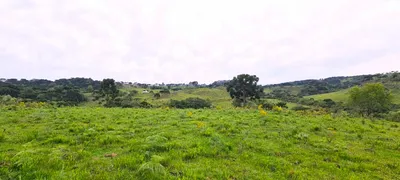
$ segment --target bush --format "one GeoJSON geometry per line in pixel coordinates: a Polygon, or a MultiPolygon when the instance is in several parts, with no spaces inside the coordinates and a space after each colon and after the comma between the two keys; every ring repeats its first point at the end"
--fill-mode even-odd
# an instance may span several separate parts
{"type": "Polygon", "coordinates": [[[274,103],[268,102],[263,102],[262,104],[262,108],[268,110],[272,110],[275,105],[274,103]]]}
{"type": "Polygon", "coordinates": [[[324,99],[321,103],[320,101],[320,106],[324,108],[331,108],[335,106],[336,104],[336,102],[331,99],[324,99]]]}
{"type": "Polygon", "coordinates": [[[145,101],[142,101],[139,105],[139,107],[144,108],[152,108],[153,106],[153,105],[145,101]]]}
{"type": "Polygon", "coordinates": [[[355,111],[361,114],[368,116],[383,113],[389,112],[390,110],[393,98],[389,90],[385,88],[382,83],[370,83],[360,87],[353,87],[349,92],[349,104],[353,109],[355,111]]]}
{"type": "Polygon", "coordinates": [[[159,91],[161,92],[159,93],[164,94],[170,94],[170,91],[168,89],[164,89],[159,91]]]}
{"type": "Polygon", "coordinates": [[[155,93],[153,97],[156,99],[157,99],[161,98],[161,94],[159,93],[155,93]]]}
{"type": "Polygon", "coordinates": [[[136,90],[131,90],[128,95],[128,96],[132,97],[137,95],[138,93],[138,91],[136,90]]]}
{"type": "Polygon", "coordinates": [[[182,109],[189,108],[198,109],[205,108],[209,108],[212,106],[211,102],[208,101],[200,98],[187,98],[187,99],[179,101],[180,100],[171,100],[170,102],[170,106],[176,108],[182,109]]]}
{"type": "Polygon", "coordinates": [[[171,90],[175,91],[179,91],[183,89],[181,88],[174,88],[171,90]]]}
{"type": "Polygon", "coordinates": [[[389,120],[393,121],[400,122],[400,111],[396,112],[391,112],[386,115],[386,119],[389,120]]]}
{"type": "Polygon", "coordinates": [[[293,106],[292,110],[297,111],[303,111],[311,109],[310,108],[305,106],[299,105],[294,107],[293,106]]]}
{"type": "Polygon", "coordinates": [[[276,112],[282,112],[283,110],[283,108],[279,106],[273,106],[272,110],[276,112]]]}
{"type": "Polygon", "coordinates": [[[283,108],[288,108],[287,103],[285,102],[279,102],[275,105],[280,107],[283,108]]]}

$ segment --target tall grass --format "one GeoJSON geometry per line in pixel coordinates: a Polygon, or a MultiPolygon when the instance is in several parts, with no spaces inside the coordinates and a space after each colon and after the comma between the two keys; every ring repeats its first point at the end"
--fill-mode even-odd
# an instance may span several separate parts
{"type": "Polygon", "coordinates": [[[399,177],[400,167],[400,126],[395,122],[345,117],[333,117],[328,114],[317,115],[311,114],[300,115],[292,112],[282,111],[261,113],[257,110],[245,109],[226,109],[222,108],[205,110],[147,109],[135,109],[73,107],[53,109],[36,109],[0,110],[0,179],[351,179],[395,179],[399,177]]]}

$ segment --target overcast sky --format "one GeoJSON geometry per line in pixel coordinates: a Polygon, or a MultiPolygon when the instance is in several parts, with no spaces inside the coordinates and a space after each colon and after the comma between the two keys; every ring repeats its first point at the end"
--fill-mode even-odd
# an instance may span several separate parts
{"type": "Polygon", "coordinates": [[[262,84],[276,83],[296,80],[344,75],[367,74],[400,70],[400,0],[0,0],[0,77],[9,78],[44,78],[51,79],[75,77],[90,77],[94,79],[113,78],[119,81],[144,82],[151,83],[160,82],[187,82],[196,80],[202,83],[209,83],[215,80],[229,79],[238,74],[245,73],[258,75],[262,84]]]}

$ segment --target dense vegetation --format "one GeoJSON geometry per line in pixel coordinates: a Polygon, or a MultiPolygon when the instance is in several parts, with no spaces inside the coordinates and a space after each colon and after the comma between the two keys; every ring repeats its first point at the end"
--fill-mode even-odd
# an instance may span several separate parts
{"type": "Polygon", "coordinates": [[[19,98],[26,102],[50,102],[56,104],[60,106],[65,105],[69,106],[72,105],[77,105],[82,102],[86,101],[86,99],[82,92],[92,91],[94,89],[100,89],[100,81],[95,81],[91,79],[81,78],[72,78],[70,79],[60,79],[53,82],[53,81],[38,79],[40,80],[29,80],[23,79],[19,80],[15,79],[8,79],[0,82],[0,95],[8,95],[14,98],[19,98]]]}

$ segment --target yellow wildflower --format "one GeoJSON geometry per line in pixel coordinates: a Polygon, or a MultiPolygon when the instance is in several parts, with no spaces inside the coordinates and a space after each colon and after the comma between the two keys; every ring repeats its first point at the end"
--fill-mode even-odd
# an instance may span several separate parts
{"type": "Polygon", "coordinates": [[[262,116],[266,116],[267,114],[267,112],[263,110],[260,110],[260,115],[262,116]]]}
{"type": "Polygon", "coordinates": [[[19,102],[18,106],[21,107],[26,107],[25,103],[23,102],[19,102]]]}
{"type": "Polygon", "coordinates": [[[188,112],[187,115],[188,117],[192,117],[193,115],[193,113],[192,112],[188,112]]]}
{"type": "Polygon", "coordinates": [[[271,110],[278,112],[282,112],[283,110],[283,108],[278,106],[273,106],[273,109],[271,110]]]}
{"type": "Polygon", "coordinates": [[[196,125],[197,123],[197,128],[201,128],[205,126],[205,123],[203,122],[197,122],[196,125]]]}

